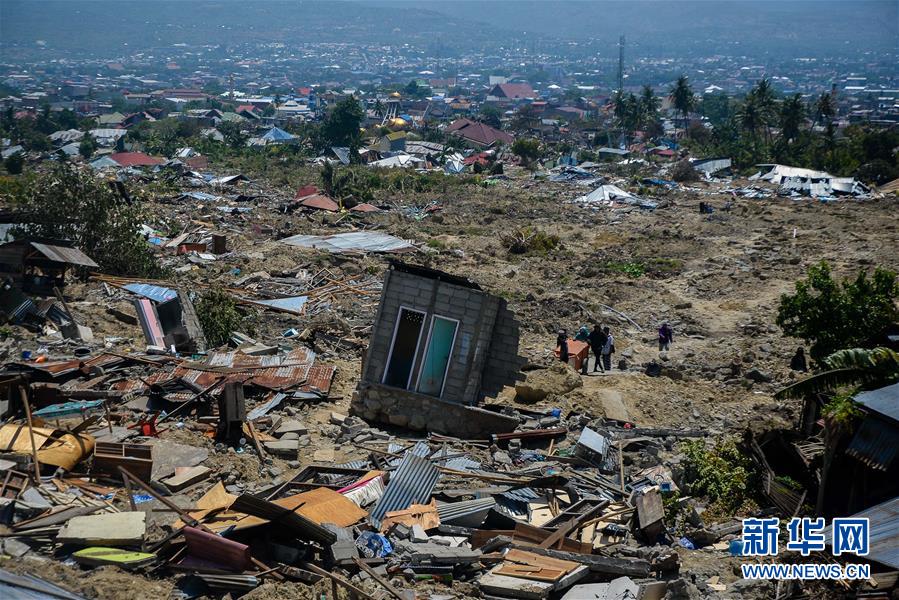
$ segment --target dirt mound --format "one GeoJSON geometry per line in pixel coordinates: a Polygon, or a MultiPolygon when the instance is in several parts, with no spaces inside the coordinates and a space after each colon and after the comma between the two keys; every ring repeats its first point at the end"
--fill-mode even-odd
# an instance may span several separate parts
{"type": "Polygon", "coordinates": [[[528,371],[524,381],[516,384],[515,388],[518,402],[533,403],[542,401],[551,394],[564,395],[579,387],[583,386],[583,382],[578,374],[565,364],[558,362],[547,368],[528,371]]]}

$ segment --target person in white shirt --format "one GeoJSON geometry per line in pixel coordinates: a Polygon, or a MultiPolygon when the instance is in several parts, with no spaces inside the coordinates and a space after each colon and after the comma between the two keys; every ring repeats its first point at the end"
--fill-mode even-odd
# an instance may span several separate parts
{"type": "Polygon", "coordinates": [[[609,327],[605,327],[603,331],[607,335],[606,340],[602,350],[602,358],[604,369],[609,371],[611,368],[611,355],[615,352],[614,339],[611,333],[609,327]]]}

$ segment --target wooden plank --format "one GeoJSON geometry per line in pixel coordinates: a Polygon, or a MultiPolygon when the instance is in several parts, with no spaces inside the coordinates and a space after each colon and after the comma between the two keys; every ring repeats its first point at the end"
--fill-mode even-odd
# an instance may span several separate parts
{"type": "Polygon", "coordinates": [[[661,496],[656,490],[651,490],[638,496],[635,501],[636,505],[639,525],[640,529],[645,529],[661,521],[664,517],[664,513],[661,496]]]}
{"type": "Polygon", "coordinates": [[[537,581],[554,582],[560,579],[565,574],[562,570],[548,568],[548,567],[504,563],[499,568],[494,571],[494,573],[507,576],[536,580],[537,581]]]}
{"type": "Polygon", "coordinates": [[[648,577],[650,573],[650,563],[642,559],[628,559],[586,554],[580,554],[551,549],[545,549],[534,546],[520,545],[516,542],[513,547],[545,556],[576,562],[588,566],[594,572],[618,575],[626,575],[630,577],[648,577]]]}
{"type": "Polygon", "coordinates": [[[370,576],[392,596],[398,600],[406,600],[405,596],[391,584],[373,569],[357,557],[353,558],[353,560],[356,565],[370,576]]]}
{"type": "Polygon", "coordinates": [[[554,546],[565,538],[569,532],[571,532],[577,525],[579,518],[575,517],[561,525],[549,536],[538,544],[540,548],[549,548],[554,546]]]}
{"type": "Polygon", "coordinates": [[[579,566],[577,562],[540,555],[535,553],[513,548],[506,553],[505,560],[526,565],[536,565],[562,571],[564,573],[570,572],[579,566]]]}
{"type": "Polygon", "coordinates": [[[190,467],[176,467],[176,472],[174,476],[162,480],[162,482],[171,492],[177,492],[192,485],[208,478],[211,472],[210,468],[200,465],[190,467]]]}
{"type": "MultiPolygon", "coordinates": [[[[517,541],[523,541],[537,545],[551,535],[551,532],[543,529],[522,523],[516,523],[515,528],[510,535],[517,541]]],[[[588,554],[592,552],[592,547],[588,544],[583,544],[569,537],[564,537],[562,541],[561,549],[570,552],[586,553],[588,554]]]]}
{"type": "Polygon", "coordinates": [[[555,587],[552,583],[524,579],[499,574],[494,570],[483,575],[478,579],[478,584],[482,592],[527,600],[540,600],[548,597],[555,587]]]}

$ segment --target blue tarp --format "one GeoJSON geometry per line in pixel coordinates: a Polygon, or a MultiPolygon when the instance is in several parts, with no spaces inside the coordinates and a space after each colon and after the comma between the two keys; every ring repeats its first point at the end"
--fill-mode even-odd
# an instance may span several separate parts
{"type": "Polygon", "coordinates": [[[130,283],[122,287],[127,290],[138,295],[148,298],[156,302],[161,303],[177,297],[177,292],[171,289],[151,284],[139,283],[130,283]]]}
{"type": "Polygon", "coordinates": [[[98,408],[103,404],[103,400],[73,401],[60,404],[51,405],[40,409],[33,412],[33,415],[45,418],[55,418],[72,415],[79,415],[86,411],[98,408]]]}

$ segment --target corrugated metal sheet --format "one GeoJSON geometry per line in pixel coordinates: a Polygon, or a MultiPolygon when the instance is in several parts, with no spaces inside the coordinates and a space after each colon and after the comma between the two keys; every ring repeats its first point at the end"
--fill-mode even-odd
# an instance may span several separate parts
{"type": "Polygon", "coordinates": [[[46,257],[53,261],[88,267],[99,267],[94,261],[80,250],[75,248],[51,245],[37,242],[30,242],[30,245],[46,257]]]}
{"type": "Polygon", "coordinates": [[[479,469],[481,468],[481,463],[466,457],[456,457],[446,460],[443,464],[444,467],[459,471],[467,471],[479,469]]]}
{"type": "Polygon", "coordinates": [[[55,377],[69,374],[79,369],[82,363],[87,367],[96,366],[106,369],[116,366],[125,362],[127,360],[118,356],[104,353],[84,360],[76,359],[35,364],[36,363],[16,363],[17,365],[26,367],[43,372],[55,377]]]}
{"type": "Polygon", "coordinates": [[[468,527],[479,527],[483,522],[488,511],[496,505],[494,498],[488,497],[474,500],[439,504],[437,508],[441,523],[445,523],[468,527]]]}
{"type": "Polygon", "coordinates": [[[308,300],[308,296],[297,296],[263,300],[246,300],[253,304],[271,307],[294,314],[299,315],[304,314],[304,307],[308,300]]]}
{"type": "Polygon", "coordinates": [[[306,235],[298,235],[285,238],[279,241],[288,245],[325,250],[332,253],[361,252],[395,253],[415,251],[415,246],[407,241],[385,233],[370,231],[357,231],[326,236],[306,235]]]}
{"type": "Polygon", "coordinates": [[[340,468],[355,469],[367,469],[371,467],[369,460],[360,459],[336,465],[336,467],[340,468]]]}
{"type": "MultiPolygon", "coordinates": [[[[899,496],[853,515],[852,518],[869,518],[869,554],[863,557],[867,560],[874,561],[895,569],[899,569],[899,496]]],[[[832,529],[829,525],[824,531],[826,543],[832,545],[832,529]]]]}
{"type": "Polygon", "coordinates": [[[884,471],[888,470],[899,452],[899,427],[878,418],[869,416],[862,423],[846,451],[849,455],[854,457],[873,469],[884,471]]]}
{"type": "Polygon", "coordinates": [[[287,394],[281,393],[277,393],[269,400],[253,408],[247,415],[247,420],[252,421],[266,415],[271,410],[278,406],[287,396],[287,394]]]}
{"type": "Polygon", "coordinates": [[[527,503],[542,497],[537,492],[530,488],[525,487],[501,492],[499,495],[507,499],[518,502],[527,503]]]}
{"type": "Polygon", "coordinates": [[[336,371],[336,367],[329,365],[316,364],[309,368],[306,377],[306,383],[300,386],[300,390],[304,392],[317,392],[326,396],[329,392],[336,371]]]}
{"type": "Polygon", "coordinates": [[[855,401],[864,406],[869,410],[877,412],[894,420],[899,422],[899,382],[876,390],[861,392],[854,397],[855,401]]]}
{"type": "Polygon", "coordinates": [[[177,297],[177,291],[161,286],[143,283],[130,283],[123,286],[126,290],[136,294],[150,299],[158,303],[161,303],[177,297]]]}
{"type": "Polygon", "coordinates": [[[435,466],[428,460],[409,452],[403,459],[399,468],[391,476],[384,494],[372,510],[370,516],[371,522],[376,528],[380,528],[381,520],[387,512],[407,509],[411,503],[427,503],[430,499],[431,495],[439,477],[439,473],[435,466]]]}
{"type": "Polygon", "coordinates": [[[67,590],[30,574],[18,575],[0,568],[0,597],[16,600],[51,600],[55,599],[70,600],[87,600],[82,596],[72,593],[67,590]]]}

